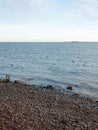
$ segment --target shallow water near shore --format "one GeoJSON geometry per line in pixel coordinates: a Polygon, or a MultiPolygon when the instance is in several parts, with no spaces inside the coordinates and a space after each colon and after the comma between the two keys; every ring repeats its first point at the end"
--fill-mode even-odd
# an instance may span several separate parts
{"type": "Polygon", "coordinates": [[[10,75],[12,81],[19,79],[22,80],[26,80],[28,84],[33,84],[37,85],[42,86],[50,84],[54,85],[58,89],[65,90],[66,92],[66,87],[70,86],[74,86],[75,88],[74,92],[86,94],[98,98],[98,43],[0,43],[0,77],[5,77],[6,74],[10,75]]]}

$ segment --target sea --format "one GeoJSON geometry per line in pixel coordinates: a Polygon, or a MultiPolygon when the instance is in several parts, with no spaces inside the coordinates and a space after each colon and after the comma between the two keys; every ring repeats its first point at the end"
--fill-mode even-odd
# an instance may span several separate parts
{"type": "Polygon", "coordinates": [[[4,78],[7,76],[5,75],[10,75],[11,81],[20,80],[25,80],[27,84],[41,86],[53,85],[56,89],[67,92],[66,87],[71,86],[75,88],[74,92],[79,93],[85,94],[93,97],[97,97],[98,99],[98,43],[96,42],[19,42],[6,42],[1,42],[0,45],[0,78],[4,78]]]}

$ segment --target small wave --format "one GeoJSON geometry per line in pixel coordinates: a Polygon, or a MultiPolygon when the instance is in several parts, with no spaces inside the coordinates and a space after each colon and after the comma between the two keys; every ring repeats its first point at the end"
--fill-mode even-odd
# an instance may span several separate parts
{"type": "Polygon", "coordinates": [[[26,66],[23,64],[12,64],[14,63],[11,64],[9,65],[15,69],[24,69],[26,66]]]}

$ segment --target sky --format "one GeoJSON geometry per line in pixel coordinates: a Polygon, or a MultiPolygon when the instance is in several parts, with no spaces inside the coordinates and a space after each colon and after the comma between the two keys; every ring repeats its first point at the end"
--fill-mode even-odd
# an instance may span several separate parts
{"type": "Polygon", "coordinates": [[[12,41],[19,42],[23,41],[28,42],[26,41],[33,42],[46,42],[44,41],[51,42],[74,41],[98,41],[98,0],[0,0],[0,40],[1,42],[12,41]]]}

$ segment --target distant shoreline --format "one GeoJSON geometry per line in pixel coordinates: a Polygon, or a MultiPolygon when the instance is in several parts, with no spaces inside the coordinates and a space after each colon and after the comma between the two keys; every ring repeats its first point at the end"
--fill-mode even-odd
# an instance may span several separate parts
{"type": "Polygon", "coordinates": [[[0,43],[98,43],[98,41],[56,41],[58,42],[55,41],[51,42],[53,41],[47,42],[49,41],[44,42],[46,41],[41,42],[43,41],[32,41],[34,42],[30,41],[10,41],[6,42],[8,41],[2,41],[4,42],[0,41],[0,43]]]}

